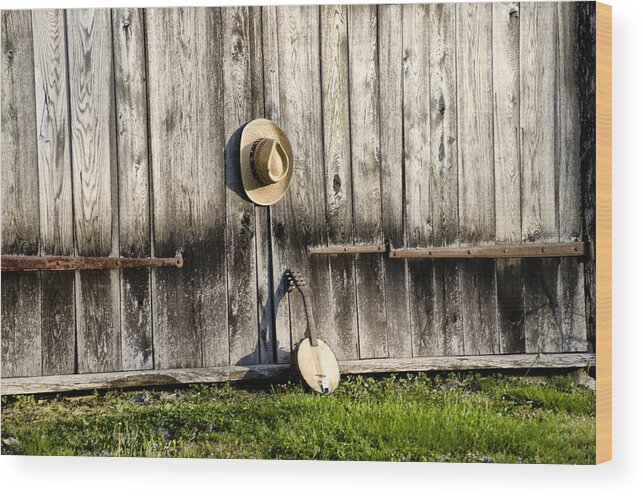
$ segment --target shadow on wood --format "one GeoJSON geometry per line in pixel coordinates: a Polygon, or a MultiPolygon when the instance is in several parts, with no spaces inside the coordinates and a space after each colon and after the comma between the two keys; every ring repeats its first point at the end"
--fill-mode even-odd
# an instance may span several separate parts
{"type": "Polygon", "coordinates": [[[289,284],[286,277],[286,271],[284,271],[276,287],[272,300],[272,305],[269,303],[263,307],[260,323],[260,328],[262,332],[256,345],[252,352],[240,358],[234,365],[248,365],[250,360],[257,356],[257,351],[261,344],[259,340],[274,341],[275,345],[272,349],[276,350],[276,354],[273,358],[274,363],[290,362],[291,351],[282,347],[277,339],[275,329],[275,320],[282,299],[288,295],[289,284]]]}
{"type": "Polygon", "coordinates": [[[250,201],[244,190],[241,176],[240,161],[240,143],[243,130],[248,123],[246,122],[235,131],[229,139],[226,145],[224,158],[225,160],[225,183],[227,188],[235,193],[241,198],[246,201],[250,201]]]}

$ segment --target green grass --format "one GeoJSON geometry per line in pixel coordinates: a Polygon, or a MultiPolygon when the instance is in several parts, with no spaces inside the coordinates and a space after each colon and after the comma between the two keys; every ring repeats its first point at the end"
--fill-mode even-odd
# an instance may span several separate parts
{"type": "Polygon", "coordinates": [[[29,396],[2,399],[2,454],[304,459],[535,463],[593,463],[595,458],[595,398],[593,392],[575,383],[571,376],[550,377],[542,385],[514,377],[465,374],[432,377],[422,373],[381,377],[347,376],[334,394],[324,397],[307,392],[300,384],[288,383],[265,389],[246,389],[228,384],[192,387],[170,391],[115,391],[88,396],[39,399],[29,396]]]}

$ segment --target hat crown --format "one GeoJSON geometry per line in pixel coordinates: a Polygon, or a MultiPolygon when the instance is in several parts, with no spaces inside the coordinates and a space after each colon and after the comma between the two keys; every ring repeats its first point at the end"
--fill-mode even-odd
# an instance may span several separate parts
{"type": "Polygon", "coordinates": [[[288,156],[281,144],[278,140],[267,138],[263,138],[254,142],[252,146],[251,159],[251,166],[258,179],[265,185],[276,183],[286,178],[290,165],[288,156]]]}

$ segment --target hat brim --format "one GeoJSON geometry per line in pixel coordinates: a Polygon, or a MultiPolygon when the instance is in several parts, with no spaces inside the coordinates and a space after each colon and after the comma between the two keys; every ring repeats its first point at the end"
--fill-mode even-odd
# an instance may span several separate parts
{"type": "Polygon", "coordinates": [[[264,206],[273,204],[283,197],[290,184],[293,172],[294,158],[291,143],[283,130],[273,122],[267,119],[255,119],[244,126],[240,141],[240,164],[243,187],[248,198],[255,203],[264,206]],[[264,138],[277,139],[288,156],[289,167],[285,178],[273,184],[264,185],[256,180],[251,170],[250,161],[250,148],[255,141],[264,138]]]}

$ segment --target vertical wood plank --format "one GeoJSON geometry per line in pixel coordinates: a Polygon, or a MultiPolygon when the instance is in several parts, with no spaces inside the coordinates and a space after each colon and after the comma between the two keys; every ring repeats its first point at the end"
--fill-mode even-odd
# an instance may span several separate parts
{"type": "MultiPolygon", "coordinates": [[[[520,109],[520,5],[513,3],[498,3],[493,5],[493,72],[494,106],[495,203],[496,243],[521,243],[520,109]]],[[[510,259],[496,261],[499,341],[501,353],[519,353],[525,350],[523,295],[522,288],[522,261],[510,259]]]]}
{"type": "Polygon", "coordinates": [[[69,61],[72,139],[74,177],[76,232],[79,255],[109,256],[113,246],[112,227],[112,194],[111,173],[116,160],[114,153],[114,115],[111,19],[109,11],[96,9],[68,10],[69,61]]]}
{"type": "MultiPolygon", "coordinates": [[[[270,208],[259,208],[255,206],[255,224],[257,271],[257,311],[259,326],[259,359],[262,364],[274,363],[276,350],[275,324],[273,295],[274,291],[270,227],[270,208]]],[[[264,92],[262,7],[250,7],[249,12],[250,58],[252,118],[264,117],[264,92]]]]}
{"type": "MultiPolygon", "coordinates": [[[[325,196],[329,243],[334,245],[353,244],[352,188],[349,105],[347,8],[343,6],[321,6],[321,59],[325,177],[326,191],[325,196]]],[[[353,257],[344,255],[330,255],[330,299],[332,312],[329,323],[334,330],[328,337],[328,343],[340,360],[359,358],[359,351],[354,262],[353,257]]]]}
{"type": "Polygon", "coordinates": [[[182,8],[178,9],[150,9],[145,11],[151,162],[152,171],[154,256],[167,257],[182,252],[186,263],[181,270],[170,268],[156,270],[153,282],[153,307],[155,368],[196,367],[229,364],[225,259],[225,194],[222,80],[216,77],[223,70],[221,56],[221,9],[182,8]]]}
{"type": "MultiPolygon", "coordinates": [[[[113,9],[112,14],[112,33],[114,44],[114,88],[115,92],[119,195],[119,224],[120,256],[144,258],[151,256],[149,177],[145,55],[143,12],[139,9],[113,9]]],[[[121,270],[121,329],[122,369],[127,370],[153,369],[153,351],[150,268],[121,270]]]]}
{"type": "MultiPolygon", "coordinates": [[[[492,48],[492,4],[471,4],[457,5],[457,72],[458,116],[459,222],[461,243],[476,245],[493,242],[495,235],[494,160],[493,133],[492,48]]],[[[487,354],[498,352],[498,329],[495,260],[475,261],[462,261],[460,267],[465,337],[464,350],[466,355],[487,354]]]]}
{"type": "MultiPolygon", "coordinates": [[[[118,250],[118,235],[117,160],[115,146],[115,118],[113,90],[113,72],[111,18],[109,10],[90,9],[86,10],[71,10],[67,13],[68,27],[72,157],[76,243],[76,251],[79,256],[103,256],[116,255],[118,250]]],[[[78,372],[101,372],[121,369],[120,305],[120,273],[116,271],[84,271],[76,274],[77,301],[78,372]]]]}
{"type": "MultiPolygon", "coordinates": [[[[34,64],[39,184],[41,255],[74,255],[73,210],[69,124],[68,73],[64,10],[35,10],[31,13],[34,36],[34,64]]],[[[42,312],[42,359],[43,375],[66,374],[75,372],[75,352],[76,348],[74,272],[41,272],[42,284],[41,298],[42,312]]]]}
{"type": "MultiPolygon", "coordinates": [[[[236,365],[259,363],[257,304],[257,275],[255,245],[255,207],[242,193],[243,189],[239,172],[238,146],[228,146],[229,152],[226,157],[226,242],[228,302],[228,322],[230,345],[230,363],[236,365]]],[[[252,118],[252,88],[250,46],[249,9],[245,7],[222,8],[222,28],[225,35],[223,39],[224,131],[226,138],[231,137],[241,126],[252,118]]]]}
{"type": "MultiPolygon", "coordinates": [[[[277,282],[288,266],[299,266],[306,276],[312,292],[313,314],[318,324],[320,336],[324,339],[335,330],[325,327],[330,312],[328,256],[307,257],[306,246],[324,244],[327,240],[325,220],[323,144],[322,135],[320,54],[319,7],[276,7],[275,16],[269,15],[264,26],[270,43],[263,48],[267,65],[264,69],[267,82],[265,104],[269,113],[289,136],[295,155],[293,179],[286,195],[271,208],[273,243],[273,268],[277,282]],[[278,81],[278,91],[273,85],[278,81]]],[[[277,357],[280,362],[289,362],[290,343],[295,344],[303,338],[307,326],[303,304],[295,294],[289,301],[290,319],[290,338],[282,327],[277,329],[280,350],[277,357]]],[[[280,319],[278,324],[286,324],[280,319]]]]}
{"type": "Polygon", "coordinates": [[[2,328],[2,377],[40,376],[42,372],[41,353],[40,314],[40,279],[38,273],[2,273],[1,292],[2,304],[1,308],[2,328]]]}
{"type": "MultiPolygon", "coordinates": [[[[432,246],[453,246],[458,244],[458,176],[457,153],[457,119],[455,22],[456,18],[456,7],[452,4],[434,4],[429,6],[430,42],[430,127],[430,202],[432,225],[432,246]]],[[[448,355],[462,355],[464,351],[464,337],[462,323],[458,265],[457,261],[434,261],[433,266],[433,286],[435,317],[434,322],[434,335],[443,336],[444,346],[442,353],[448,355]]]]}
{"type": "MultiPolygon", "coordinates": [[[[430,197],[431,148],[430,123],[430,52],[424,48],[429,38],[429,6],[419,5],[403,5],[403,81],[405,196],[406,244],[410,247],[428,247],[432,240],[432,225],[430,197]]],[[[433,283],[433,262],[426,260],[408,260],[409,305],[414,356],[436,356],[444,354],[444,336],[438,329],[438,322],[436,318],[433,283]]]]}
{"type": "MultiPolygon", "coordinates": [[[[581,157],[580,92],[577,75],[580,56],[577,50],[578,45],[576,28],[578,5],[570,3],[559,3],[557,12],[558,26],[558,65],[559,76],[557,84],[559,95],[558,117],[560,128],[558,167],[559,238],[561,242],[576,241],[582,239],[581,157]]],[[[578,258],[560,260],[558,278],[558,293],[560,298],[561,312],[562,352],[587,351],[587,335],[585,313],[583,260],[578,258]]]]}
{"type": "MultiPolygon", "coordinates": [[[[229,336],[227,324],[227,301],[225,247],[225,212],[222,206],[225,202],[225,152],[224,119],[221,110],[224,105],[223,82],[221,77],[213,78],[212,74],[222,75],[223,50],[221,9],[207,8],[188,11],[186,26],[197,26],[193,44],[188,45],[192,51],[183,71],[188,70],[191,76],[189,90],[193,94],[183,93],[180,98],[191,98],[196,91],[202,92],[193,103],[186,107],[193,115],[186,119],[181,116],[175,139],[181,140],[187,129],[194,128],[191,139],[175,158],[185,161],[188,156],[195,160],[188,175],[189,188],[182,187],[183,194],[187,193],[188,198],[199,198],[187,211],[188,218],[197,219],[181,244],[187,246],[188,240],[193,249],[192,256],[195,260],[191,275],[194,290],[203,295],[201,299],[194,302],[194,312],[196,328],[201,335],[203,352],[203,366],[217,366],[230,363],[229,336]]],[[[170,252],[172,247],[166,242],[165,249],[170,252]]],[[[179,79],[171,84],[181,84],[179,79]]],[[[176,76],[181,79],[180,71],[176,76]]],[[[172,161],[165,165],[176,164],[172,161]]],[[[178,29],[183,29],[179,22],[178,29]]]]}
{"type": "Polygon", "coordinates": [[[38,167],[36,117],[34,85],[34,62],[31,11],[2,11],[2,113],[1,118],[2,130],[2,254],[38,255],[40,249],[39,241],[38,167]]]}
{"type": "MultiPolygon", "coordinates": [[[[286,363],[290,361],[290,354],[292,346],[290,328],[290,310],[289,299],[287,295],[287,285],[283,277],[283,269],[282,264],[279,260],[280,255],[287,250],[283,227],[283,223],[279,219],[278,207],[273,206],[268,210],[270,219],[268,228],[270,233],[271,277],[273,284],[272,308],[274,325],[274,340],[275,358],[278,363],[286,363]]],[[[264,96],[264,116],[280,124],[279,49],[279,31],[277,11],[277,7],[265,5],[262,9],[262,45],[264,96]]],[[[298,163],[297,152],[295,149],[295,167],[298,163]]]]}
{"type": "MultiPolygon", "coordinates": [[[[379,100],[377,26],[377,10],[375,5],[349,6],[349,27],[348,32],[349,60],[351,154],[352,162],[354,238],[356,243],[383,243],[380,179],[379,100]]],[[[369,255],[355,255],[355,262],[360,358],[375,358],[388,356],[383,264],[382,258],[369,255]]]]}
{"type": "MultiPolygon", "coordinates": [[[[31,17],[30,11],[1,11],[2,66],[1,83],[1,119],[2,239],[2,254],[39,255],[39,197],[37,139],[33,61],[33,43],[31,17]]],[[[40,274],[4,273],[1,280],[2,294],[1,316],[2,320],[2,377],[42,375],[41,338],[40,274]]]]}
{"type": "MultiPolygon", "coordinates": [[[[379,5],[378,12],[380,130],[381,187],[382,203],[382,225],[385,238],[394,247],[405,246],[404,197],[403,106],[402,62],[403,52],[402,17],[402,7],[398,5],[379,5]]],[[[390,357],[412,357],[412,337],[409,316],[408,273],[406,260],[392,260],[386,257],[383,262],[385,282],[388,350],[390,357]]]]}
{"type": "Polygon", "coordinates": [[[72,199],[68,103],[65,27],[65,15],[63,10],[33,10],[32,17],[34,36],[34,67],[36,112],[38,136],[37,146],[40,181],[40,232],[42,243],[41,251],[45,255],[73,255],[73,212],[72,199]]]}
{"type": "MultiPolygon", "coordinates": [[[[596,125],[596,84],[596,50],[597,46],[596,3],[584,3],[577,5],[576,34],[577,32],[576,49],[579,58],[577,64],[577,77],[579,90],[580,150],[582,218],[584,240],[597,242],[596,223],[596,159],[597,147],[596,125]]],[[[588,345],[595,350],[596,338],[596,261],[587,260],[584,269],[586,318],[588,345]]],[[[611,73],[606,66],[601,72],[607,76],[602,81],[611,81],[611,73]]],[[[599,48],[605,49],[610,47],[605,42],[609,38],[602,36],[603,45],[599,48]]],[[[604,16],[601,20],[611,22],[609,17],[604,16]]],[[[603,13],[609,12],[606,6],[602,6],[603,13]]],[[[610,136],[609,129],[605,137],[610,136]]],[[[606,22],[607,27],[611,24],[606,22]]]]}
{"type": "MultiPolygon", "coordinates": [[[[557,124],[556,56],[558,36],[556,13],[556,4],[542,3],[525,3],[521,9],[520,44],[520,71],[521,101],[520,112],[521,130],[522,238],[525,243],[538,241],[547,242],[558,240],[557,165],[558,144],[556,134],[557,124]]],[[[527,352],[561,351],[562,347],[561,316],[557,277],[559,261],[555,259],[536,259],[523,261],[525,313],[525,339],[527,352]]]]}
{"type": "Polygon", "coordinates": [[[74,279],[74,273],[54,273],[42,272],[41,276],[42,292],[41,290],[42,360],[43,375],[72,374],[76,369],[76,327],[74,279]]]}

